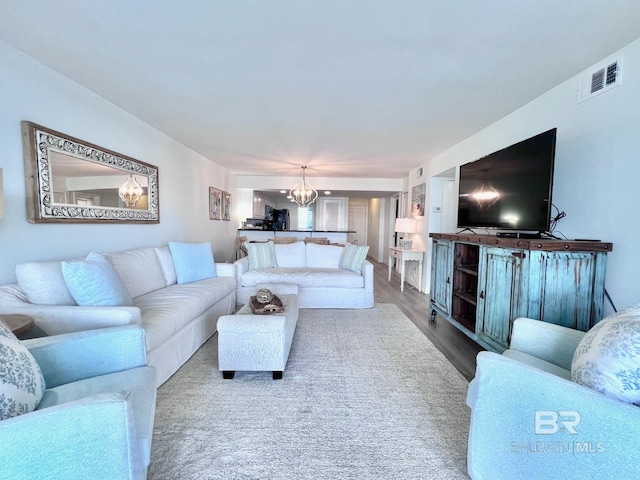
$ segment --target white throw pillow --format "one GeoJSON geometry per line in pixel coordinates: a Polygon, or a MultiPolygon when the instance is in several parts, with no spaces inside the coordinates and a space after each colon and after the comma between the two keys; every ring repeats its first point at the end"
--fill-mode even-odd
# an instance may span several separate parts
{"type": "Polygon", "coordinates": [[[29,262],[16,265],[15,269],[16,277],[21,289],[25,294],[30,303],[41,305],[77,305],[65,283],[61,267],[62,261],[48,261],[46,262],[29,262]]]}
{"type": "Polygon", "coordinates": [[[571,369],[571,377],[574,382],[591,388],[624,402],[640,405],[640,306],[635,306],[605,318],[588,331],[580,342],[574,354],[571,369]]]}
{"type": "Polygon", "coordinates": [[[155,248],[155,252],[159,262],[163,275],[165,279],[165,285],[169,286],[177,283],[177,278],[170,249],[167,245],[163,247],[155,248]]]}
{"type": "Polygon", "coordinates": [[[25,346],[21,344],[6,326],[0,321],[0,421],[33,411],[41,400],[45,389],[45,381],[41,370],[34,357],[25,346]]]}

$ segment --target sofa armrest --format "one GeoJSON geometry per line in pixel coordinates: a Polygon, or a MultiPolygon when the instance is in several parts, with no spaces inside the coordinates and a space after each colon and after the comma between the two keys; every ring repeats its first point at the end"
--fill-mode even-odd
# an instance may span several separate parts
{"type": "Polygon", "coordinates": [[[51,388],[83,379],[143,366],[147,364],[144,330],[139,326],[132,325],[128,326],[92,330],[26,340],[21,341],[35,357],[44,375],[47,388],[51,388]]]}
{"type": "Polygon", "coordinates": [[[526,318],[518,318],[514,321],[510,348],[542,359],[570,371],[573,356],[578,344],[585,334],[584,332],[537,320],[526,318]]]}
{"type": "Polygon", "coordinates": [[[234,262],[235,273],[236,279],[236,285],[240,288],[242,285],[242,274],[247,271],[248,271],[249,267],[249,261],[248,257],[242,257],[234,262]]]}
{"type": "Polygon", "coordinates": [[[469,437],[468,464],[469,474],[473,479],[488,478],[530,478],[534,471],[536,479],[581,478],[640,478],[640,463],[634,461],[640,430],[640,411],[638,407],[620,402],[595,391],[522,363],[491,352],[481,352],[478,356],[475,382],[476,394],[471,406],[472,413],[469,437]]]}
{"type": "Polygon", "coordinates": [[[0,422],[0,478],[13,479],[40,478],[78,479],[85,478],[143,479],[146,467],[137,450],[130,402],[126,393],[96,395],[80,400],[22,415],[0,422]]]}
{"type": "Polygon", "coordinates": [[[235,276],[235,268],[234,264],[230,263],[216,263],[216,268],[217,276],[224,277],[231,277],[235,276]]]}

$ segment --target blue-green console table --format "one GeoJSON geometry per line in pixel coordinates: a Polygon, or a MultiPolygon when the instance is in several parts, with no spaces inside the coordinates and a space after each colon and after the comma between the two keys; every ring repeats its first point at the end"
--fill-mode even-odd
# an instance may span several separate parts
{"type": "Polygon", "coordinates": [[[603,317],[604,283],[607,255],[614,248],[611,243],[601,242],[542,239],[501,238],[491,235],[440,234],[432,233],[431,298],[433,318],[437,312],[485,348],[499,352],[508,348],[513,320],[519,317],[526,317],[586,331],[603,317]]]}

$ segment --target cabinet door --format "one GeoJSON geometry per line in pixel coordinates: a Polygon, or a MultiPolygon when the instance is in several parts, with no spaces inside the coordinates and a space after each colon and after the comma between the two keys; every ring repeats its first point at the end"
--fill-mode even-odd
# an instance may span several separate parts
{"type": "Polygon", "coordinates": [[[530,290],[530,316],[548,322],[579,330],[586,331],[596,322],[601,319],[604,294],[603,286],[605,255],[594,252],[532,252],[530,290]]]}
{"type": "Polygon", "coordinates": [[[450,314],[451,308],[452,284],[453,263],[452,254],[452,242],[447,240],[433,239],[431,274],[430,299],[443,313],[450,314]]]}
{"type": "Polygon", "coordinates": [[[523,280],[523,264],[526,260],[528,254],[522,250],[501,248],[486,247],[481,250],[480,255],[478,297],[476,332],[482,339],[502,349],[508,348],[511,331],[512,322],[526,310],[523,280]]]}

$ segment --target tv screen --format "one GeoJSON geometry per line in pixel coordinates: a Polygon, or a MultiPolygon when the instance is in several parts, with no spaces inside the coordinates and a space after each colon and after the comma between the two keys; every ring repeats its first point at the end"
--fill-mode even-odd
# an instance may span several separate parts
{"type": "Polygon", "coordinates": [[[458,228],[492,228],[510,230],[545,232],[549,231],[551,210],[551,198],[555,150],[556,132],[554,128],[474,161],[461,166],[459,179],[458,228]]]}

